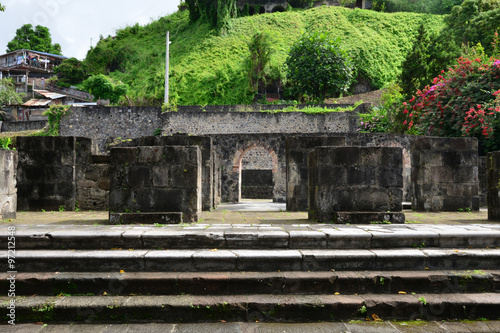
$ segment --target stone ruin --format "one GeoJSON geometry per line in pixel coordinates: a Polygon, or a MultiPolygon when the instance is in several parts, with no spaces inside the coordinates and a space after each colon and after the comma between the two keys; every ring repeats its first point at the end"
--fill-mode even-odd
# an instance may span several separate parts
{"type": "MultiPolygon", "coordinates": [[[[197,222],[201,211],[216,208],[220,202],[238,202],[245,192],[245,185],[275,201],[286,202],[290,211],[308,211],[312,221],[335,223],[405,222],[401,203],[411,197],[413,201],[412,209],[420,211],[479,210],[477,140],[472,138],[441,138],[348,134],[344,135],[248,134],[221,134],[206,136],[185,136],[145,137],[123,141],[110,147],[110,154],[106,156],[92,154],[92,139],[80,137],[18,137],[17,152],[3,150],[4,185],[0,194],[3,218],[15,216],[16,209],[28,211],[53,210],[88,210],[105,209],[110,211],[110,223],[164,223],[197,222]],[[254,158],[268,154],[263,164],[248,160],[246,164],[243,156],[254,149],[254,158]],[[405,161],[405,154],[411,156],[409,167],[405,161]],[[411,170],[411,177],[404,177],[406,170],[411,170]],[[243,169],[251,164],[253,169],[243,169]]],[[[498,219],[498,153],[488,155],[489,195],[490,219],[498,219]]]]}

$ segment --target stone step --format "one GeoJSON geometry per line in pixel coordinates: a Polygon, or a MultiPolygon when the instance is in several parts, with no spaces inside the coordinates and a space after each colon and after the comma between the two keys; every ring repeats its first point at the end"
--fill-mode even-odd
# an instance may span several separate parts
{"type": "MultiPolygon", "coordinates": [[[[299,322],[310,321],[314,322],[348,320],[358,318],[363,321],[365,318],[382,320],[397,319],[411,320],[416,319],[432,320],[455,319],[498,319],[500,311],[500,298],[498,293],[475,293],[473,294],[450,294],[445,297],[441,294],[389,295],[336,295],[328,294],[306,295],[265,295],[193,296],[189,295],[175,296],[69,296],[54,297],[36,296],[16,299],[15,306],[16,322],[59,322],[150,322],[154,321],[182,323],[225,321],[248,322],[299,322]]],[[[9,299],[1,296],[3,317],[7,318],[9,299]]]]}
{"type": "MultiPolygon", "coordinates": [[[[139,272],[83,272],[18,273],[16,277],[17,295],[29,296],[34,294],[50,296],[65,295],[132,295],[214,295],[249,294],[332,294],[337,292],[343,295],[352,294],[370,294],[426,293],[441,294],[457,293],[500,292],[500,270],[496,271],[469,270],[465,271],[414,271],[360,272],[356,271],[336,272],[201,272],[193,273],[139,272]]],[[[0,274],[0,290],[9,290],[9,274],[0,274]]]]}
{"type": "MultiPolygon", "coordinates": [[[[184,227],[164,225],[157,227],[151,226],[18,226],[15,231],[16,241],[16,249],[98,249],[126,248],[139,249],[199,249],[203,248],[232,249],[367,249],[435,247],[448,248],[478,248],[497,247],[500,243],[500,224],[445,225],[420,225],[416,224],[398,225],[324,225],[317,224],[295,225],[251,225],[195,224],[184,227]]],[[[8,231],[6,228],[0,231],[0,247],[7,248],[8,231]]]]}
{"type": "Polygon", "coordinates": [[[186,333],[198,332],[209,333],[253,333],[257,332],[262,333],[304,332],[311,333],[340,332],[363,332],[396,333],[435,332],[500,332],[500,321],[471,320],[463,321],[452,320],[448,321],[385,321],[381,322],[354,320],[342,322],[271,323],[253,322],[219,322],[185,323],[181,324],[175,323],[117,323],[75,324],[71,323],[67,324],[19,324],[9,328],[9,333],[65,333],[69,332],[88,333],[115,333],[134,332],[163,333],[167,332],[186,333]]]}
{"type": "MultiPolygon", "coordinates": [[[[493,270],[500,269],[500,249],[456,249],[421,248],[411,249],[335,250],[198,250],[30,250],[17,250],[15,262],[19,272],[58,272],[70,271],[81,272],[90,271],[103,272],[116,271],[137,272],[141,271],[154,272],[198,272],[243,271],[271,272],[282,271],[341,271],[352,270],[356,271],[371,270],[493,270]]],[[[0,269],[7,273],[7,254],[5,250],[0,255],[0,269]]]]}

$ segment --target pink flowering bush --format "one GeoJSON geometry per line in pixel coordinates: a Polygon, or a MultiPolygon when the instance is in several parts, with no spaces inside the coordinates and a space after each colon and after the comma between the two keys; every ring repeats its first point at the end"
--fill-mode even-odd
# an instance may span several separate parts
{"type": "Polygon", "coordinates": [[[490,58],[484,56],[473,59],[462,57],[457,60],[458,64],[446,71],[442,71],[438,77],[434,78],[432,86],[426,86],[422,91],[418,91],[408,103],[403,103],[404,125],[407,131],[415,131],[421,134],[447,137],[474,136],[478,138],[484,151],[500,150],[500,59],[494,57],[490,58]]]}

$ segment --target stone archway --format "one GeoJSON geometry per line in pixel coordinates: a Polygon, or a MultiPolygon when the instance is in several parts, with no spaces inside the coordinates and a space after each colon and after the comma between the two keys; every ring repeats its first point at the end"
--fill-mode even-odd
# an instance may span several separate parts
{"type": "Polygon", "coordinates": [[[260,141],[251,141],[239,148],[235,154],[233,161],[233,174],[236,174],[238,181],[238,202],[245,196],[252,198],[265,198],[273,199],[273,195],[274,191],[276,174],[278,171],[278,157],[274,149],[265,143],[260,141]],[[246,181],[245,177],[252,181],[250,182],[246,181]],[[242,186],[246,187],[242,193],[242,186]]]}

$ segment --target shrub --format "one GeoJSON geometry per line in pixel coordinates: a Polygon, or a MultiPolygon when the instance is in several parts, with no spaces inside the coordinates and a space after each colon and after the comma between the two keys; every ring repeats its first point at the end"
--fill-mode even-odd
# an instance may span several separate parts
{"type": "Polygon", "coordinates": [[[405,119],[403,123],[407,129],[415,129],[422,134],[448,137],[473,136],[478,138],[483,152],[500,149],[500,140],[492,135],[500,129],[500,59],[477,56],[474,60],[467,57],[461,57],[457,60],[458,64],[434,78],[432,86],[427,86],[410,99],[409,103],[404,103],[404,111],[405,119]]]}
{"type": "Polygon", "coordinates": [[[354,75],[352,60],[342,48],[340,38],[333,38],[328,34],[321,32],[313,32],[315,33],[304,34],[292,47],[286,62],[288,69],[288,73],[287,78],[291,85],[291,92],[293,96],[307,95],[316,101],[324,101],[327,96],[334,96],[347,91],[353,81],[354,75]]]}

